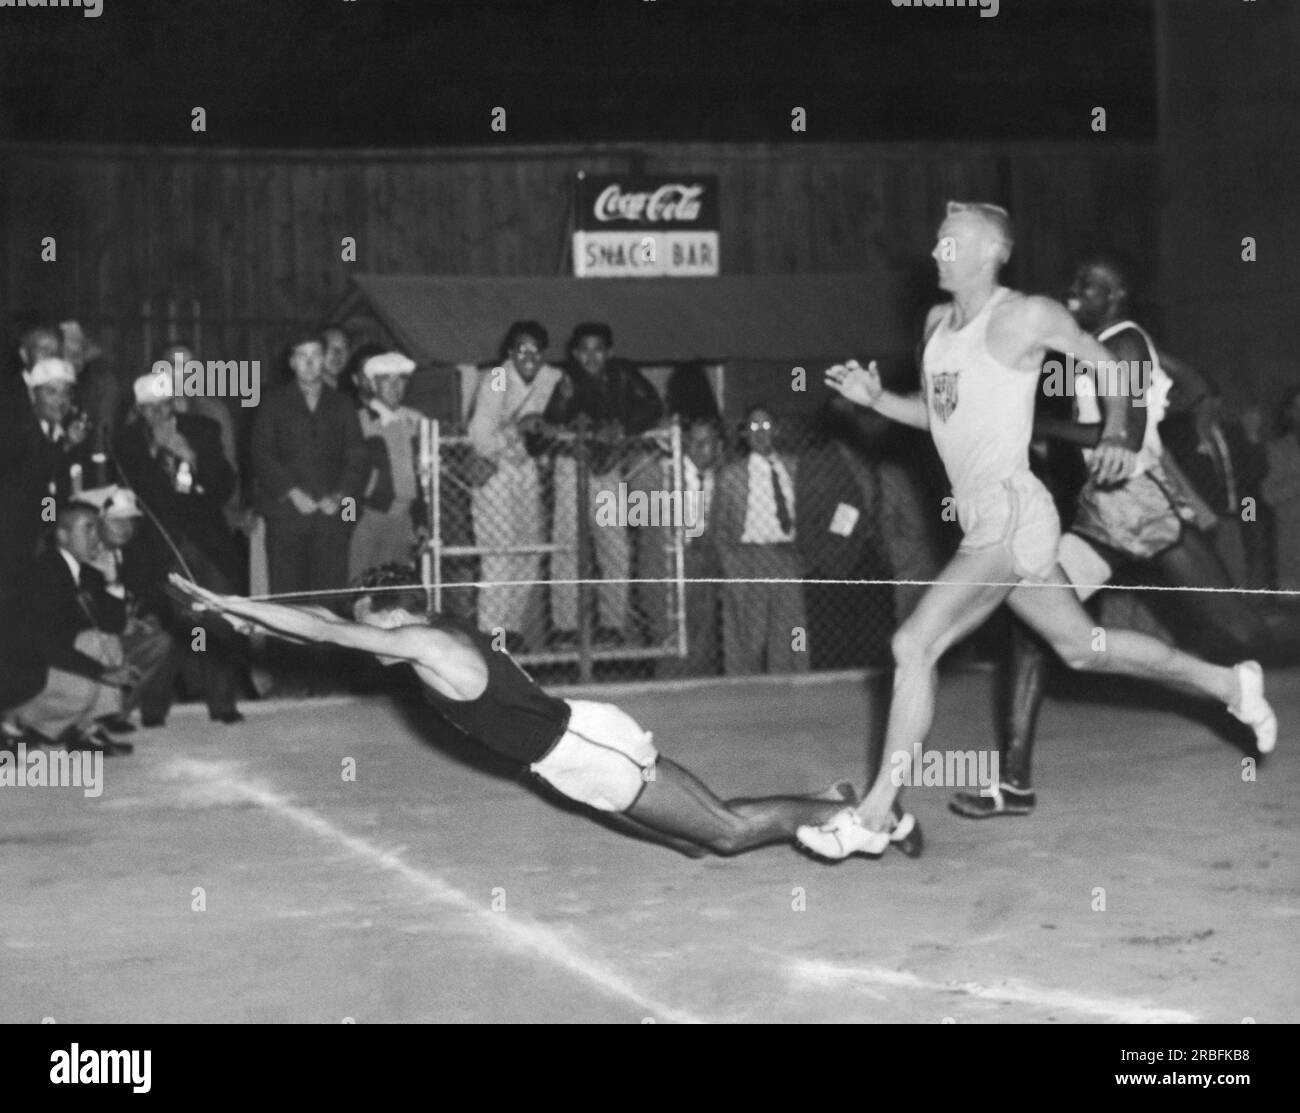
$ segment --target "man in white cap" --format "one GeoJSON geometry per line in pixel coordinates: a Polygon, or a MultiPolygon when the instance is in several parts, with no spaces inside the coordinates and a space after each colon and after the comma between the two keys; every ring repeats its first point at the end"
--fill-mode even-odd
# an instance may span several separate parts
{"type": "Polygon", "coordinates": [[[368,453],[368,475],[363,489],[361,517],[350,541],[349,580],[354,580],[369,569],[392,563],[411,564],[415,535],[412,513],[421,494],[417,479],[417,460],[420,413],[402,404],[416,363],[398,351],[391,351],[368,358],[361,368],[371,396],[358,413],[368,453]]]}
{"type": "Polygon", "coordinates": [[[171,628],[180,646],[187,678],[193,677],[192,687],[202,689],[211,720],[229,724],[243,720],[236,707],[238,645],[228,625],[200,622],[208,632],[201,653],[193,648],[193,621],[176,609],[162,591],[167,572],[179,570],[214,590],[234,590],[241,575],[241,557],[222,509],[235,486],[235,474],[223,451],[220,427],[198,412],[176,413],[173,397],[173,375],[151,373],[138,378],[132,386],[140,420],[123,430],[116,449],[122,477],[150,513],[126,551],[125,582],[139,599],[145,612],[156,614],[164,628],[171,628]]]}
{"type": "MultiPolygon", "coordinates": [[[[124,604],[126,616],[122,629],[112,636],[117,646],[110,645],[108,660],[120,660],[139,669],[142,678],[130,706],[139,706],[145,726],[161,726],[173,702],[175,681],[181,662],[180,646],[164,625],[169,603],[163,589],[170,564],[151,557],[153,538],[140,536],[144,514],[134,491],[118,484],[83,491],[76,502],[99,508],[98,530],[100,542],[98,554],[87,562],[102,574],[106,593],[124,604]]],[[[126,714],[102,716],[98,722],[112,734],[131,733],[134,729],[126,714]]]]}
{"type": "Polygon", "coordinates": [[[66,497],[74,487],[72,467],[81,461],[88,428],[83,420],[67,421],[72,409],[75,372],[71,364],[56,356],[37,359],[22,375],[28,402],[16,397],[12,405],[0,407],[0,545],[0,590],[13,585],[34,559],[40,538],[52,521],[53,503],[42,500],[66,497]]]}

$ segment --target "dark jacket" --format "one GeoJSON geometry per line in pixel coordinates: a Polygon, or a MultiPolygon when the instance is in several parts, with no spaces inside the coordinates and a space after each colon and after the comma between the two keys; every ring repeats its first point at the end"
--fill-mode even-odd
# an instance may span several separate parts
{"type": "Polygon", "coordinates": [[[563,370],[572,385],[572,393],[557,388],[553,393],[544,415],[548,423],[569,424],[582,412],[596,422],[615,420],[621,424],[626,435],[636,435],[654,427],[663,415],[663,405],[655,388],[632,362],[612,357],[599,377],[590,375],[578,364],[571,362],[564,365],[563,370]]]}
{"type": "Polygon", "coordinates": [[[5,585],[0,584],[0,711],[6,711],[23,703],[35,696],[45,687],[49,670],[39,651],[33,646],[29,633],[29,622],[23,606],[23,595],[18,591],[5,589],[5,585]]]}
{"type": "MultiPolygon", "coordinates": [[[[193,486],[189,493],[178,492],[172,478],[174,462],[165,450],[151,456],[148,425],[140,420],[122,432],[117,449],[118,464],[124,480],[177,543],[183,537],[232,578],[239,573],[238,551],[222,509],[234,489],[236,477],[222,449],[220,428],[213,420],[192,414],[176,414],[177,428],[198,457],[192,470],[193,486]]],[[[151,521],[142,523],[144,533],[153,533],[151,521]]]]}
{"type": "Polygon", "coordinates": [[[357,415],[349,401],[328,387],[323,388],[315,412],[309,410],[302,392],[295,380],[272,391],[264,398],[254,426],[252,438],[252,461],[256,510],[265,517],[278,518],[297,514],[286,496],[295,486],[316,500],[333,492],[360,501],[367,473],[368,460],[357,415]]]}
{"type": "MultiPolygon", "coordinates": [[[[875,542],[877,525],[871,518],[878,508],[869,504],[861,484],[845,457],[846,450],[837,440],[821,439],[806,448],[800,457],[796,484],[797,540],[806,568],[818,570],[826,578],[852,578],[866,556],[876,554],[875,542]],[[858,514],[847,536],[829,528],[841,503],[858,514]]],[[[875,478],[870,460],[859,457],[862,472],[875,478]]]]}
{"type": "Polygon", "coordinates": [[[92,679],[100,679],[107,666],[74,648],[76,637],[82,630],[93,629],[116,634],[123,633],[127,616],[124,602],[107,592],[103,575],[93,566],[81,564],[81,585],[74,581],[71,570],[59,550],[52,546],[37,558],[27,582],[25,597],[30,635],[35,647],[50,667],[92,679]]]}
{"type": "MultiPolygon", "coordinates": [[[[740,545],[749,508],[749,453],[733,459],[718,469],[710,525],[715,534],[720,549],[723,553],[740,545]]],[[[799,489],[799,467],[797,459],[780,451],[777,456],[788,474],[796,500],[799,489]]],[[[798,534],[800,509],[797,501],[789,509],[798,534]]]]}
{"type": "Polygon", "coordinates": [[[0,581],[11,583],[29,568],[36,552],[39,539],[48,526],[42,515],[42,500],[51,495],[66,497],[69,485],[68,466],[81,458],[81,450],[69,448],[66,441],[54,443],[43,432],[24,387],[0,392],[0,581]]]}
{"type": "MultiPolygon", "coordinates": [[[[584,414],[595,424],[617,420],[626,436],[634,436],[653,428],[663,415],[663,404],[653,385],[631,361],[614,358],[608,361],[600,376],[591,376],[578,364],[572,361],[563,365],[564,381],[554,390],[543,414],[545,422],[563,426],[572,426],[578,416],[584,414]]],[[[618,460],[612,446],[593,443],[591,460],[594,472],[603,473],[618,460]]]]}

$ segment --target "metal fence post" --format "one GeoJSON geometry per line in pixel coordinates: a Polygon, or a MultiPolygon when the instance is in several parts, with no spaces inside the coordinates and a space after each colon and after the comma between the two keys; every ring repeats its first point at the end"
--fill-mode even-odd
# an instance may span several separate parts
{"type": "Polygon", "coordinates": [[[688,653],[686,610],[685,556],[685,501],[682,450],[682,432],[680,419],[674,415],[671,427],[671,470],[672,486],[681,514],[672,531],[672,549],[674,577],[673,596],[675,603],[677,634],[677,656],[684,658],[688,653]]]}
{"type": "Polygon", "coordinates": [[[590,542],[588,443],[589,417],[585,414],[579,414],[576,423],[575,456],[577,519],[576,541],[578,553],[576,565],[579,582],[577,586],[579,673],[579,682],[586,684],[592,682],[593,672],[592,662],[591,595],[587,582],[590,578],[590,559],[588,553],[590,542]]]}

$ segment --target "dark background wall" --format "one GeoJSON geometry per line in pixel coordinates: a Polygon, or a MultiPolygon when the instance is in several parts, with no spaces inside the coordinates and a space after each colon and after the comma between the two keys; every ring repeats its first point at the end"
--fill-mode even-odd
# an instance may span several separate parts
{"type": "Polygon", "coordinates": [[[1300,50],[1300,5],[1287,0],[1255,0],[1219,4],[1188,0],[1161,0],[1156,11],[1160,60],[1160,154],[1164,185],[1161,235],[1159,297],[1166,307],[1166,328],[1176,349],[1214,373],[1230,395],[1271,403],[1286,385],[1300,381],[1294,320],[1300,307],[1300,50]],[[1241,240],[1248,235],[1257,239],[1258,262],[1243,262],[1241,240]]]}
{"type": "MultiPolygon", "coordinates": [[[[177,317],[173,329],[190,336],[196,304],[205,358],[269,360],[292,323],[319,321],[344,293],[349,272],[515,275],[568,273],[567,234],[571,183],[577,169],[716,173],[720,177],[722,266],[727,274],[881,270],[906,289],[920,314],[935,294],[928,253],[943,203],[950,198],[995,199],[1012,208],[1021,237],[1008,279],[1030,290],[1059,291],[1079,253],[1103,243],[1154,243],[1159,233],[1155,150],[1145,144],[704,144],[359,152],[243,151],[12,145],[0,147],[0,217],[7,249],[0,261],[0,300],[11,332],[44,314],[78,317],[126,374],[140,373],[146,358],[146,329],[155,343],[168,339],[170,301],[177,317]],[[357,263],[341,262],[340,239],[356,237],[357,263]],[[41,238],[56,238],[58,262],[41,262],[41,238]]],[[[899,335],[893,348],[908,350],[913,338],[899,335]]]]}
{"type": "Polygon", "coordinates": [[[359,271],[554,274],[565,268],[565,223],[572,172],[630,167],[718,173],[722,181],[723,267],[731,273],[884,268],[918,306],[933,294],[925,254],[942,201],[954,195],[993,198],[1011,206],[1021,241],[1007,279],[1030,290],[1059,290],[1075,257],[1094,248],[1121,248],[1137,260],[1144,316],[1167,346],[1216,374],[1231,395],[1269,400],[1297,375],[1288,325],[1299,290],[1300,4],[1287,0],[1007,0],[994,20],[968,10],[902,10],[887,3],[763,0],[703,6],[392,0],[371,4],[229,2],[195,16],[184,7],[141,0],[89,21],[76,12],[5,9],[0,35],[0,333],[45,316],[80,316],[125,375],[138,370],[146,340],[166,337],[170,304],[188,334],[197,304],[204,347],[212,357],[269,359],[289,322],[319,320],[347,286],[338,239],[357,237],[359,271]],[[486,127],[490,104],[511,105],[510,136],[493,137],[486,127]],[[795,138],[788,129],[791,103],[809,107],[809,134],[795,138]],[[191,105],[209,106],[209,133],[188,132],[191,105]],[[59,262],[40,262],[41,236],[58,237],[59,262]],[[1093,106],[1108,109],[1106,134],[1087,128],[1093,106]],[[1257,237],[1258,262],[1240,260],[1244,235],[1257,237]]]}

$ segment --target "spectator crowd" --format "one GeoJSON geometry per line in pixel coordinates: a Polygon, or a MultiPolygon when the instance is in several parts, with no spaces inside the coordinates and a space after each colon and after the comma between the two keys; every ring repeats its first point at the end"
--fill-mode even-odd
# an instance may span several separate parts
{"type": "MultiPolygon", "coordinates": [[[[514,650],[571,659],[587,619],[591,646],[610,660],[652,656],[657,676],[784,672],[885,663],[889,638],[957,538],[944,518],[928,442],[834,396],[813,412],[772,399],[745,399],[744,419],[728,428],[701,365],[680,365],[660,389],[637,364],[616,354],[614,332],[602,321],[580,324],[552,364],[547,329],[524,319],[508,327],[501,350],[478,370],[460,441],[440,475],[438,537],[463,557],[446,563],[444,581],[477,583],[447,603],[514,650]],[[678,491],[684,522],[640,522],[608,509],[678,491]],[[679,471],[669,450],[672,422],[682,430],[679,471]],[[582,579],[591,580],[590,616],[580,610],[582,579]]],[[[330,660],[290,647],[254,646],[222,621],[192,610],[167,585],[173,572],[218,592],[285,595],[326,602],[370,567],[416,561],[431,522],[420,467],[421,413],[406,402],[416,362],[383,344],[360,344],[340,325],[295,333],[286,345],[283,382],[268,382],[252,415],[221,397],[177,395],[177,379],[146,369],[119,377],[75,321],[26,329],[0,394],[0,743],[129,753],[136,728],[162,727],[176,698],[202,699],[214,723],[238,723],[240,700],[267,693],[310,694],[340,683],[330,660]]],[[[1271,433],[1259,406],[1233,411],[1206,378],[1170,359],[1175,385],[1165,442],[1211,510],[1207,525],[1239,586],[1300,590],[1300,386],[1287,391],[1271,433]],[[1247,497],[1258,513],[1242,518],[1247,497]]],[[[188,343],[173,340],[156,357],[181,368],[200,357],[188,343]]]]}

